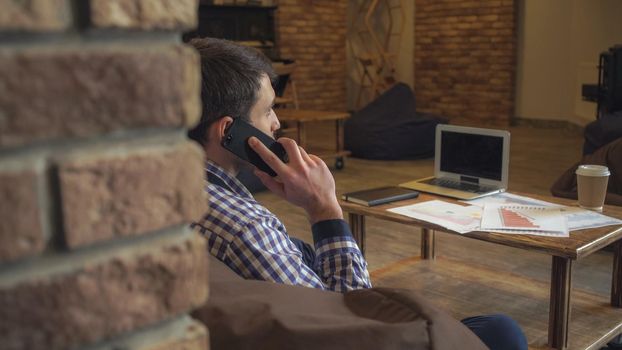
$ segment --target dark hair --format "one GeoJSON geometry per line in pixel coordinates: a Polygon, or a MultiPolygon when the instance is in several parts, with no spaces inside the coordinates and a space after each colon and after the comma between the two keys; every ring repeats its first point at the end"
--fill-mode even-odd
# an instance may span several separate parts
{"type": "Polygon", "coordinates": [[[202,113],[199,124],[188,132],[189,137],[203,145],[207,140],[206,132],[211,124],[225,116],[248,120],[251,107],[256,103],[261,85],[261,79],[265,74],[272,81],[275,77],[271,64],[267,57],[257,50],[253,48],[242,46],[226,40],[211,38],[194,38],[189,43],[197,49],[200,55],[201,73],[202,80],[201,87],[202,113]]]}

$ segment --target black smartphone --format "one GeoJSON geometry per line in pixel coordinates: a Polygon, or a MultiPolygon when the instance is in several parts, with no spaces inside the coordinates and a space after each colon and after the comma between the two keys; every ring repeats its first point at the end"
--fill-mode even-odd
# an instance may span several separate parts
{"type": "Polygon", "coordinates": [[[266,163],[260,157],[248,144],[248,139],[252,136],[254,136],[281,159],[284,163],[288,162],[287,154],[282,145],[249,123],[239,118],[234,118],[233,122],[226,129],[221,144],[224,148],[231,152],[240,158],[252,164],[261,170],[274,177],[278,174],[266,163]]]}

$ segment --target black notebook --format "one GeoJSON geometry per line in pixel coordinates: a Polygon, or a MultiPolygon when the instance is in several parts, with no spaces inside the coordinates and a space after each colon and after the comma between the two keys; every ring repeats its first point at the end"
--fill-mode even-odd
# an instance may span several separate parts
{"type": "Polygon", "coordinates": [[[406,199],[416,198],[420,192],[395,186],[388,186],[386,187],[382,187],[347,193],[342,195],[342,199],[351,202],[367,206],[373,206],[406,199]]]}

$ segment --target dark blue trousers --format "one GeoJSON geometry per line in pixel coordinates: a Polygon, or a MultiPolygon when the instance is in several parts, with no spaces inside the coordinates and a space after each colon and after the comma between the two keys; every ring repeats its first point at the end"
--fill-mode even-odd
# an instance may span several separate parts
{"type": "Polygon", "coordinates": [[[498,314],[486,315],[470,317],[462,320],[461,322],[480,338],[484,344],[488,346],[491,350],[527,350],[528,346],[527,341],[519,325],[511,318],[505,315],[498,314]]]}
{"type": "MultiPolygon", "coordinates": [[[[470,317],[462,320],[461,322],[480,338],[484,344],[492,350],[527,350],[528,347],[526,339],[518,324],[511,318],[505,315],[498,314],[486,315],[470,317]]],[[[312,269],[314,264],[315,254],[313,247],[307,243],[294,237],[289,237],[292,241],[299,249],[302,253],[304,263],[312,269]]]]}
{"type": "Polygon", "coordinates": [[[316,258],[314,247],[311,245],[297,238],[290,236],[290,239],[298,249],[302,252],[303,256],[303,261],[309,268],[313,270],[314,266],[315,256],[316,258]]]}

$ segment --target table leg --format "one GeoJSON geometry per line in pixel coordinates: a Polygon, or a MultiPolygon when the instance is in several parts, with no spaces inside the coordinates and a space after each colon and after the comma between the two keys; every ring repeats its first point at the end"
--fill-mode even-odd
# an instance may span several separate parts
{"type": "Polygon", "coordinates": [[[611,305],[615,307],[622,307],[622,239],[613,244],[614,253],[613,266],[612,280],[611,293],[611,305]]]}
{"type": "Polygon", "coordinates": [[[340,120],[336,120],[336,152],[340,152],[344,150],[344,138],[343,121],[341,118],[340,120]]]}
{"type": "Polygon", "coordinates": [[[349,218],[350,226],[353,236],[357,243],[364,256],[365,253],[365,216],[357,214],[349,213],[349,218]]]}
{"type": "Polygon", "coordinates": [[[422,228],[421,231],[422,232],[421,237],[421,258],[426,259],[435,260],[435,233],[433,230],[422,228]]]}
{"type": "Polygon", "coordinates": [[[306,136],[305,123],[303,122],[298,121],[297,123],[298,141],[298,145],[303,148],[306,149],[306,136]]]}
{"type": "Polygon", "coordinates": [[[560,349],[565,349],[568,344],[568,332],[571,306],[570,302],[572,266],[572,259],[552,256],[552,265],[550,295],[548,341],[548,345],[553,348],[560,349]]]}

